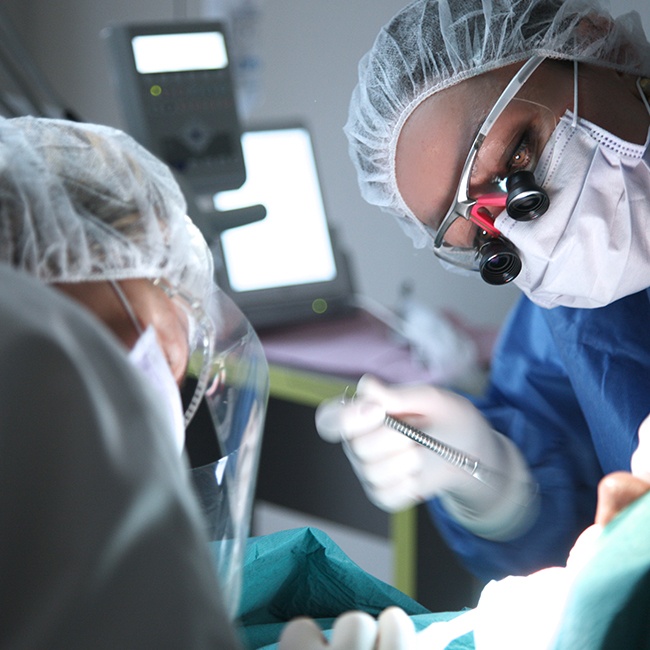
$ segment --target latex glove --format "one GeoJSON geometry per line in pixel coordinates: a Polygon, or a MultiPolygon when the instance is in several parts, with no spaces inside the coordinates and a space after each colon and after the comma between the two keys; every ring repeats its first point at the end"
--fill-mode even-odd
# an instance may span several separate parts
{"type": "Polygon", "coordinates": [[[347,401],[336,399],[325,402],[318,407],[316,414],[316,427],[322,438],[331,442],[342,441],[346,453],[370,500],[379,507],[390,512],[399,510],[438,496],[450,515],[471,532],[489,539],[502,540],[518,536],[531,524],[537,513],[536,491],[525,461],[513,443],[492,429],[480,412],[466,399],[450,391],[426,385],[405,387],[391,387],[370,376],[364,376],[359,382],[355,398],[347,401]],[[481,461],[482,466],[497,470],[497,488],[480,481],[464,470],[453,466],[428,449],[383,424],[386,413],[405,421],[437,439],[458,449],[481,461]]]}
{"type": "Polygon", "coordinates": [[[416,633],[413,624],[404,611],[396,607],[392,607],[383,611],[376,620],[367,613],[358,611],[349,611],[338,617],[334,623],[330,640],[328,641],[312,618],[299,618],[287,623],[281,635],[278,650],[415,650],[416,633]]]}

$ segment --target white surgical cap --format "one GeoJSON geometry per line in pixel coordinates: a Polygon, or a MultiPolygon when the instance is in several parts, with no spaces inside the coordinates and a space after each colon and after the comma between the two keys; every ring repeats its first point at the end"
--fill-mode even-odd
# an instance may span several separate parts
{"type": "Polygon", "coordinates": [[[21,117],[0,120],[0,260],[37,277],[47,283],[56,283],[143,278],[161,278],[205,306],[212,288],[212,257],[204,239],[186,215],[186,202],[168,167],[123,132],[104,126],[44,118],[21,117]]]}
{"type": "Polygon", "coordinates": [[[604,65],[623,72],[650,76],[650,47],[643,32],[638,14],[633,12],[614,20],[599,0],[417,0],[404,7],[380,32],[371,49],[359,63],[359,82],[352,95],[348,120],[345,127],[351,157],[357,172],[362,195],[366,200],[399,217],[400,224],[418,247],[424,246],[427,239],[423,229],[403,200],[397,188],[395,169],[395,150],[402,126],[420,103],[435,93],[479,74],[527,59],[536,54],[556,59],[576,60],[604,65]]]}

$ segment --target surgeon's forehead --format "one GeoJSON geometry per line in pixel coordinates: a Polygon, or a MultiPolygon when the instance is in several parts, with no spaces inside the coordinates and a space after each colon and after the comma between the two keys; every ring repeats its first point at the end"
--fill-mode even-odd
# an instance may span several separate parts
{"type": "Polygon", "coordinates": [[[514,71],[505,68],[467,80],[437,93],[423,101],[408,118],[401,131],[396,148],[396,182],[403,200],[420,221],[436,229],[452,203],[463,166],[478,130],[514,71]]]}

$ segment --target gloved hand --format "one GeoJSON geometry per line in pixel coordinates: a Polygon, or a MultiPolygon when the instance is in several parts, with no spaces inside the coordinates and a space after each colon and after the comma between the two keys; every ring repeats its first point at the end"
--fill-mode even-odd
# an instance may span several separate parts
{"type": "Polygon", "coordinates": [[[416,634],[413,624],[404,611],[396,607],[392,607],[383,611],[376,620],[367,613],[358,611],[349,611],[338,617],[333,625],[331,638],[329,643],[317,625],[311,618],[299,618],[287,623],[281,635],[278,650],[415,650],[416,634]]]}
{"type": "Polygon", "coordinates": [[[370,500],[379,507],[391,513],[437,496],[451,516],[474,534],[493,540],[505,540],[521,535],[537,515],[536,490],[524,459],[512,442],[492,429],[477,409],[465,398],[446,390],[425,385],[414,387],[390,387],[369,376],[364,376],[358,384],[356,396],[351,400],[333,399],[320,405],[316,413],[316,427],[322,438],[331,442],[342,440],[345,451],[370,500]],[[384,420],[386,413],[404,421],[479,460],[482,467],[493,469],[494,482],[483,482],[464,470],[453,466],[435,453],[385,425],[384,420]]]}

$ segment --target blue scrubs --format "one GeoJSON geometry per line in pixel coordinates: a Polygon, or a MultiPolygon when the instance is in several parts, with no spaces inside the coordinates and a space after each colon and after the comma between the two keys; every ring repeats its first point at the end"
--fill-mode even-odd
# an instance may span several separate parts
{"type": "Polygon", "coordinates": [[[527,574],[544,566],[564,565],[569,551],[580,532],[593,522],[598,482],[603,475],[618,470],[629,470],[631,453],[636,449],[638,427],[650,411],[650,297],[647,290],[598,309],[540,308],[523,297],[511,313],[496,347],[489,387],[484,397],[474,402],[496,429],[513,440],[523,452],[540,487],[541,511],[537,522],[525,535],[506,543],[495,543],[476,537],[455,523],[435,499],[427,505],[443,536],[472,572],[482,579],[500,578],[510,574],[527,574]]]}

